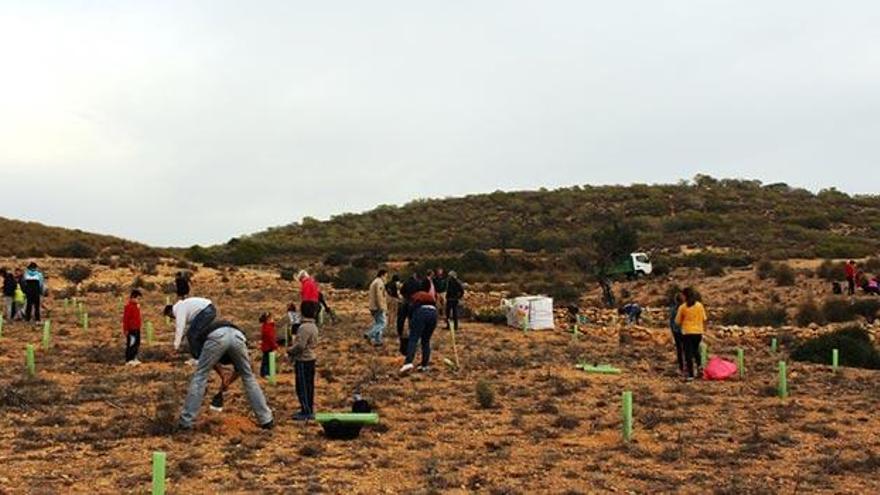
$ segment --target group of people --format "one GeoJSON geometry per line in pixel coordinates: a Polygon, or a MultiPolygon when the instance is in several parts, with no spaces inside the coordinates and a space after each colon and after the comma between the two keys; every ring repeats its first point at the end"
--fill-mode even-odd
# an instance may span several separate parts
{"type": "Polygon", "coordinates": [[[0,277],[2,277],[2,290],[4,303],[3,308],[3,319],[7,318],[11,321],[23,321],[27,322],[34,321],[36,325],[40,325],[43,307],[41,300],[47,293],[47,287],[45,277],[35,262],[30,262],[26,269],[16,268],[11,271],[6,268],[0,268],[0,277]]]}
{"type": "Polygon", "coordinates": [[[372,325],[364,334],[364,338],[374,346],[381,347],[389,315],[395,315],[397,332],[399,343],[399,351],[404,357],[404,362],[400,370],[400,374],[407,374],[416,369],[413,363],[417,352],[421,348],[421,359],[418,371],[427,371],[430,365],[431,339],[439,321],[440,315],[444,316],[446,329],[453,328],[459,330],[459,304],[464,295],[464,287],[454,270],[447,275],[442,267],[435,270],[416,271],[403,283],[398,275],[394,275],[387,282],[388,270],[380,269],[369,287],[369,309],[372,316],[372,325]]]}
{"type": "MultiPolygon", "coordinates": [[[[880,281],[877,276],[869,276],[860,270],[855,260],[849,260],[844,267],[846,282],[847,280],[847,291],[849,295],[855,295],[857,287],[861,288],[865,294],[880,295],[880,281]]],[[[835,292],[840,292],[836,288],[835,292]]]]}

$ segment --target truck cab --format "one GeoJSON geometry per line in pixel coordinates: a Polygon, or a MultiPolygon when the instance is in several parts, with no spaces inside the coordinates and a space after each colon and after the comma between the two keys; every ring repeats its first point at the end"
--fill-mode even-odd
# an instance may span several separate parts
{"type": "Polygon", "coordinates": [[[653,268],[652,263],[646,253],[636,252],[622,259],[611,268],[608,275],[623,275],[629,278],[634,278],[652,274],[653,268]]]}

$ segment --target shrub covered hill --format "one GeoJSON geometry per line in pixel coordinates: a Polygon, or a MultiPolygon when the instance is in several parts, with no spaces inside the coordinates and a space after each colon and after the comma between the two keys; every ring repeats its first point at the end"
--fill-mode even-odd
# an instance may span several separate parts
{"type": "Polygon", "coordinates": [[[39,223],[14,220],[0,217],[0,256],[35,257],[49,256],[67,258],[92,258],[98,256],[127,256],[133,258],[139,258],[157,255],[157,251],[145,245],[110,236],[88,233],[81,230],[47,226],[39,223]]]}
{"type": "Polygon", "coordinates": [[[443,199],[416,200],[400,207],[383,205],[365,213],[337,215],[325,222],[306,217],[300,222],[233,239],[224,245],[205,248],[194,246],[188,250],[189,257],[199,261],[242,263],[283,262],[307,256],[331,257],[343,262],[352,255],[414,259],[480,253],[501,250],[506,260],[522,251],[521,258],[571,259],[570,253],[589,248],[592,233],[612,221],[623,222],[637,231],[639,248],[653,253],[662,264],[704,266],[711,263],[726,266],[746,264],[758,259],[860,257],[876,253],[880,244],[880,196],[852,196],[831,188],[816,193],[779,183],[766,185],[754,180],[715,179],[700,174],[692,180],[672,185],[577,186],[552,190],[498,192],[443,199]]]}

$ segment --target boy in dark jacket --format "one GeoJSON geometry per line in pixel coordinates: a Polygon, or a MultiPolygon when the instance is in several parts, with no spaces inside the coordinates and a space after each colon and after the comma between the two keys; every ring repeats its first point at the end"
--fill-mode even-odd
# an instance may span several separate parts
{"type": "Polygon", "coordinates": [[[317,305],[307,304],[301,306],[302,322],[297,332],[292,345],[288,353],[294,365],[296,393],[302,409],[292,417],[298,421],[314,419],[314,386],[316,355],[315,351],[318,341],[318,328],[315,322],[317,311],[317,305]]]}
{"type": "Polygon", "coordinates": [[[446,318],[446,329],[450,329],[450,317],[451,317],[456,330],[459,330],[459,303],[464,295],[464,288],[455,271],[450,271],[447,282],[445,320],[446,318]]]}
{"type": "Polygon", "coordinates": [[[122,321],[123,325],[123,334],[126,340],[125,357],[126,365],[132,366],[136,366],[141,363],[137,358],[140,342],[140,333],[142,325],[142,318],[138,300],[142,295],[140,291],[136,289],[131,291],[129,300],[124,309],[123,317],[122,321]]]}

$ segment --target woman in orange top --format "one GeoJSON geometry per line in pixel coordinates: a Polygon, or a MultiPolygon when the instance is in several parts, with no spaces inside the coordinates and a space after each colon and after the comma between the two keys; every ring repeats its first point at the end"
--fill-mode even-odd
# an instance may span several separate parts
{"type": "Polygon", "coordinates": [[[695,376],[695,368],[699,363],[699,348],[707,318],[705,309],[700,301],[699,294],[691,287],[684,289],[683,294],[686,302],[679,307],[676,317],[676,322],[682,330],[687,372],[686,381],[692,381],[695,376]]]}

